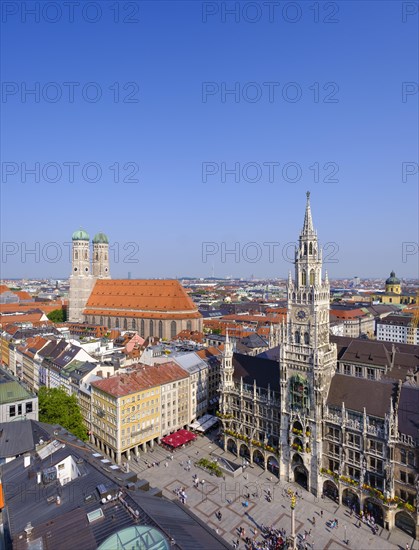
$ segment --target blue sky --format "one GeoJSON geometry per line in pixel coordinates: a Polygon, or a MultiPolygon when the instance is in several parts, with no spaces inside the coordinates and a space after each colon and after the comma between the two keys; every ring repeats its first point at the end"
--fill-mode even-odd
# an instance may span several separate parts
{"type": "Polygon", "coordinates": [[[391,268],[404,277],[418,277],[418,175],[402,176],[402,163],[418,162],[418,94],[402,96],[403,82],[418,82],[418,15],[403,14],[403,2],[319,2],[316,14],[310,2],[272,4],[248,2],[120,2],[118,23],[113,1],[92,2],[88,11],[74,5],[74,21],[55,1],[62,14],[42,2],[3,2],[2,20],[1,227],[3,277],[62,277],[70,274],[67,245],[74,230],[83,227],[92,235],[103,230],[114,245],[112,272],[114,278],[132,277],[225,276],[285,277],[292,264],[284,259],[287,244],[296,240],[303,222],[306,189],[311,191],[313,216],[320,240],[337,261],[326,266],[331,276],[387,276],[391,268]],[[23,178],[24,169],[39,166],[40,181],[30,174],[23,178]],[[70,183],[68,163],[74,163],[74,181],[70,183]],[[267,242],[275,242],[274,255],[269,257],[267,242]],[[39,97],[24,92],[38,85],[39,97]],[[115,182],[115,163],[119,164],[120,182],[115,182]],[[224,13],[238,4],[237,16],[224,13]],[[24,12],[30,7],[39,10],[39,16],[24,12]],[[74,101],[69,101],[69,87],[74,86],[74,101]],[[238,177],[223,172],[237,167],[238,177]],[[96,165],[102,171],[93,182],[96,165]],[[62,173],[54,183],[57,165],[62,173]],[[236,254],[223,255],[223,251],[235,249],[236,254]],[[213,251],[203,260],[202,250],[213,251]],[[222,91],[236,89],[237,96],[222,91]],[[99,89],[102,96],[93,101],[99,89]]]}

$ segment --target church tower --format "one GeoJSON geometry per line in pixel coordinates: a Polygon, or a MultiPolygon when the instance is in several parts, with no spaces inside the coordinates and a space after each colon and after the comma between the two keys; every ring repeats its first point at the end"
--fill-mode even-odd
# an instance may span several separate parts
{"type": "Polygon", "coordinates": [[[73,233],[72,238],[72,271],[70,277],[69,306],[69,311],[68,320],[72,322],[83,322],[82,313],[92,290],[94,282],[90,267],[90,258],[89,235],[81,229],[73,233]]]}
{"type": "Polygon", "coordinates": [[[110,278],[109,259],[109,244],[107,236],[103,233],[99,233],[94,236],[93,241],[93,263],[92,261],[93,277],[99,279],[110,278]]]}
{"type": "Polygon", "coordinates": [[[321,420],[328,391],[335,368],[337,357],[336,345],[329,343],[329,313],[330,289],[327,272],[323,279],[322,268],[322,255],[313,225],[310,202],[310,193],[308,193],[303,227],[295,253],[295,272],[293,281],[290,272],[287,287],[287,321],[282,334],[280,352],[281,412],[281,477],[290,480],[297,480],[307,484],[307,489],[316,494],[320,494],[320,471],[322,448],[321,420]]]}

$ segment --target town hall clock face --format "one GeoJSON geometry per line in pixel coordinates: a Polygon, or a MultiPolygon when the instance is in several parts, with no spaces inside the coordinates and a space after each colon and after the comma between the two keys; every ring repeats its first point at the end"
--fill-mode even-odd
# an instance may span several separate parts
{"type": "Polygon", "coordinates": [[[302,308],[298,309],[297,309],[294,314],[296,320],[299,321],[305,321],[307,318],[308,317],[307,312],[305,309],[300,309],[302,308]]]}

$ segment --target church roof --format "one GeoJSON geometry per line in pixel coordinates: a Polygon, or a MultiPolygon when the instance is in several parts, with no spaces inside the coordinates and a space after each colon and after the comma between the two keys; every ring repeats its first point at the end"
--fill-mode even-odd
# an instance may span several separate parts
{"type": "Polygon", "coordinates": [[[390,276],[386,281],[386,285],[392,285],[390,284],[396,285],[400,285],[400,280],[395,276],[395,272],[393,270],[390,274],[390,276]]]}
{"type": "Polygon", "coordinates": [[[176,280],[139,280],[123,279],[117,280],[104,279],[97,280],[84,310],[84,315],[94,315],[117,316],[134,318],[183,319],[202,318],[197,308],[180,283],[176,280]]]}
{"type": "Polygon", "coordinates": [[[80,229],[78,230],[77,230],[73,233],[72,238],[73,241],[78,240],[80,240],[89,241],[89,237],[88,233],[81,229],[80,229]]]}
{"type": "Polygon", "coordinates": [[[94,236],[93,241],[94,244],[108,244],[108,238],[104,233],[100,232],[101,233],[98,233],[94,236]]]}

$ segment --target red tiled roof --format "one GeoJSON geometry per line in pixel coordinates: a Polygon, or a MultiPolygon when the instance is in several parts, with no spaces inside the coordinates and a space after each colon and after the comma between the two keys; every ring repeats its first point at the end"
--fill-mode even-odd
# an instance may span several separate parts
{"type": "Polygon", "coordinates": [[[36,322],[41,320],[43,313],[34,313],[30,314],[10,315],[0,315],[0,324],[1,326],[6,323],[9,324],[17,323],[36,322]]]}
{"type": "Polygon", "coordinates": [[[84,310],[84,315],[104,315],[139,318],[143,317],[148,318],[153,317],[163,319],[172,318],[176,319],[193,318],[201,318],[197,308],[180,283],[176,280],[97,280],[84,310]]]}
{"type": "Polygon", "coordinates": [[[347,320],[351,319],[355,319],[360,317],[364,317],[368,315],[369,314],[360,309],[344,310],[335,309],[331,309],[329,313],[338,319],[347,319],[347,320]]]}
{"type": "Polygon", "coordinates": [[[25,291],[12,291],[22,300],[33,300],[32,296],[27,292],[25,291]]]}
{"type": "Polygon", "coordinates": [[[0,312],[6,313],[7,312],[24,312],[35,308],[42,310],[46,314],[54,310],[58,309],[62,309],[64,304],[60,301],[48,302],[37,302],[33,301],[35,302],[26,303],[4,304],[0,304],[0,312]]]}
{"type": "Polygon", "coordinates": [[[223,344],[218,347],[212,346],[210,346],[202,350],[197,351],[196,354],[202,359],[207,359],[214,356],[220,356],[222,353],[224,349],[224,344],[223,344]]]}
{"type": "Polygon", "coordinates": [[[199,331],[194,331],[182,330],[176,337],[176,339],[183,340],[189,340],[197,342],[202,343],[203,339],[203,333],[199,331]]]}
{"type": "Polygon", "coordinates": [[[184,379],[188,377],[187,373],[179,366],[173,362],[168,362],[159,365],[147,366],[139,364],[135,371],[125,374],[118,374],[103,380],[93,382],[92,386],[104,392],[116,397],[120,397],[158,386],[173,381],[184,379]]]}

